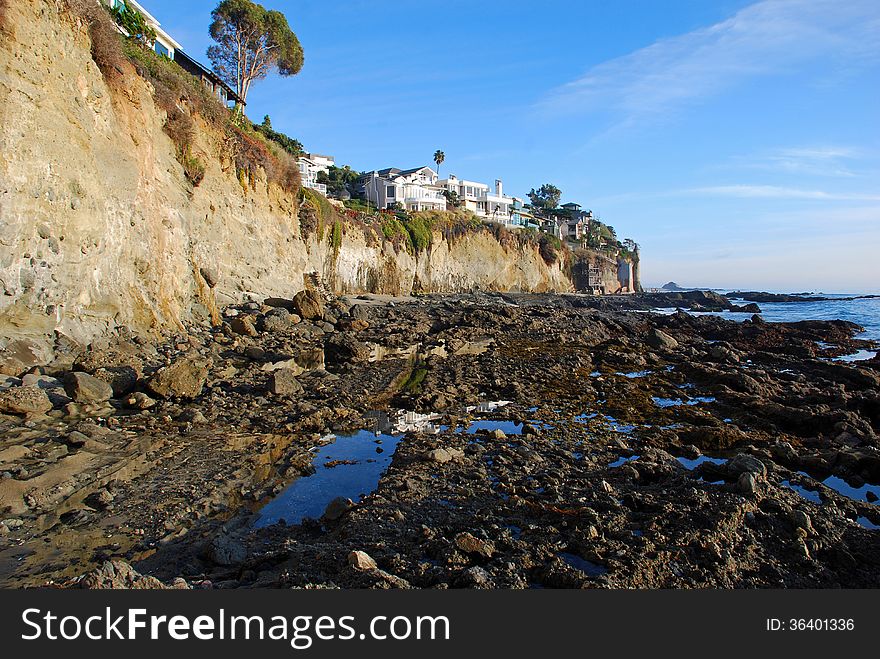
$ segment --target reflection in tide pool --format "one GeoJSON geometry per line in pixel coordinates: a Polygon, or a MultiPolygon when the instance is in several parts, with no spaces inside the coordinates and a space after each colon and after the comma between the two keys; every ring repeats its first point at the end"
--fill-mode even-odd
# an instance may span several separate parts
{"type": "Polygon", "coordinates": [[[692,471],[702,464],[707,463],[718,465],[726,464],[727,460],[719,458],[713,458],[702,455],[695,459],[690,459],[682,457],[675,458],[677,461],[688,470],[692,471]]]}
{"type": "Polygon", "coordinates": [[[878,354],[876,351],[864,350],[860,350],[855,353],[838,357],[834,359],[834,361],[841,362],[853,362],[864,361],[873,359],[878,354]]]}
{"type": "Polygon", "coordinates": [[[479,432],[492,432],[496,430],[501,430],[507,435],[521,435],[523,428],[522,424],[511,421],[481,420],[470,423],[465,433],[471,435],[476,434],[479,432]]]}
{"type": "Polygon", "coordinates": [[[803,498],[814,503],[820,504],[822,503],[820,495],[817,491],[808,489],[800,485],[791,482],[787,480],[782,481],[782,485],[798,493],[803,498]]]}
{"type": "Polygon", "coordinates": [[[706,404],[716,402],[716,398],[712,397],[694,397],[686,401],[679,398],[675,399],[656,397],[652,397],[653,402],[659,407],[664,408],[683,406],[693,406],[701,404],[706,404]]]}
{"type": "Polygon", "coordinates": [[[608,465],[609,468],[617,468],[629,462],[634,461],[639,459],[640,455],[635,455],[628,457],[622,457],[616,460],[608,465]]]}
{"type": "Polygon", "coordinates": [[[371,431],[361,431],[351,435],[337,435],[335,441],[318,449],[312,462],[316,471],[313,475],[301,477],[282,491],[260,511],[255,527],[262,528],[273,524],[283,519],[289,524],[298,524],[307,518],[319,519],[329,503],[338,497],[344,497],[356,501],[375,490],[384,471],[389,466],[402,435],[375,434],[371,431]]]}
{"type": "Polygon", "coordinates": [[[636,379],[646,377],[654,372],[650,370],[642,370],[644,371],[632,372],[627,373],[625,372],[617,372],[616,375],[624,377],[631,379],[636,379]]]}
{"type": "Polygon", "coordinates": [[[874,501],[880,500],[880,486],[866,484],[857,488],[850,485],[842,479],[835,476],[831,476],[823,481],[824,485],[851,499],[865,502],[869,501],[868,495],[869,491],[875,495],[874,501]]]}

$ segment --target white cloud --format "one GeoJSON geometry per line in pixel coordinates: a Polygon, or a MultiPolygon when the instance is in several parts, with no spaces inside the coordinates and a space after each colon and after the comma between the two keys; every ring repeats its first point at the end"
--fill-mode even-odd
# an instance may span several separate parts
{"type": "Polygon", "coordinates": [[[751,77],[792,72],[817,61],[834,66],[854,67],[877,59],[880,54],[880,4],[875,0],[763,0],[743,9],[727,20],[677,37],[664,39],[630,54],[596,65],[580,78],[555,90],[539,104],[548,113],[576,113],[604,109],[620,113],[624,122],[670,112],[682,104],[724,91],[751,77]]]}
{"type": "Polygon", "coordinates": [[[853,193],[831,193],[821,190],[793,188],[769,185],[754,185],[740,184],[738,185],[724,185],[695,188],[679,191],[678,194],[691,194],[745,198],[763,198],[832,201],[880,201],[880,195],[853,193]]]}

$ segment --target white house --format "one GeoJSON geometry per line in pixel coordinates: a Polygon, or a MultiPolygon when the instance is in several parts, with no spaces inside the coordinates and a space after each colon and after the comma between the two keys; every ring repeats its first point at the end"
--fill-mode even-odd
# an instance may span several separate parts
{"type": "Polygon", "coordinates": [[[522,224],[513,221],[517,215],[516,211],[522,208],[522,204],[517,204],[515,198],[505,195],[503,191],[503,183],[499,178],[495,182],[495,191],[491,191],[487,184],[459,179],[451,174],[448,178],[439,182],[440,187],[444,190],[456,193],[461,203],[462,208],[469,210],[483,219],[513,226],[518,226],[522,224]]]}
{"type": "Polygon", "coordinates": [[[318,169],[318,171],[322,171],[325,173],[329,173],[329,167],[335,167],[335,158],[332,156],[324,155],[313,153],[306,153],[305,157],[312,161],[318,169]]]}
{"type": "Polygon", "coordinates": [[[399,203],[408,211],[447,210],[446,199],[438,185],[438,175],[429,167],[421,167],[408,170],[402,170],[391,168],[375,171],[365,177],[362,181],[365,198],[379,209],[388,209],[399,203]]]}
{"type": "MultiPolygon", "coordinates": [[[[174,60],[176,50],[182,50],[182,46],[167,33],[162,28],[158,20],[154,17],[140,4],[135,0],[127,0],[128,5],[142,14],[146,22],[156,32],[156,39],[153,45],[153,48],[157,54],[166,56],[170,59],[174,60]]],[[[125,5],[124,0],[102,0],[111,8],[118,8],[123,9],[125,5]]]]}
{"type": "Polygon", "coordinates": [[[324,184],[318,183],[317,178],[319,172],[327,172],[329,168],[321,162],[317,162],[309,157],[302,156],[298,158],[298,163],[303,187],[313,189],[326,196],[328,187],[324,184]]]}

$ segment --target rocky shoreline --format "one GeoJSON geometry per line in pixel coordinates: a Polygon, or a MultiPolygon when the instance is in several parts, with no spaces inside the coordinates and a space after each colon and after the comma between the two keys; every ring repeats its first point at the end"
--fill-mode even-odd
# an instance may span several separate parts
{"type": "Polygon", "coordinates": [[[325,299],[307,290],[294,297],[227,308],[221,326],[195,326],[159,346],[126,334],[85,347],[56,343],[54,363],[0,381],[0,586],[143,587],[483,588],[852,587],[880,587],[880,439],[880,359],[846,364],[831,359],[875,346],[853,338],[860,328],[842,320],[771,324],[754,315],[740,324],[711,316],[643,313],[655,307],[734,310],[729,300],[710,294],[679,293],[599,298],[579,295],[474,294],[325,299]],[[301,483],[327,476],[328,505],[321,519],[260,524],[260,510],[301,483]],[[383,460],[389,465],[377,484],[363,484],[365,496],[334,496],[332,477],[383,460]],[[315,449],[334,446],[334,434],[360,445],[359,458],[321,458],[315,449]]]}

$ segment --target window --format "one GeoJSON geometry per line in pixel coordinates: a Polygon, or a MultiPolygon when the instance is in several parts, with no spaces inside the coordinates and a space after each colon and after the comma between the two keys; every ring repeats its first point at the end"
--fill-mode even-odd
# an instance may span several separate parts
{"type": "Polygon", "coordinates": [[[391,198],[395,198],[395,186],[387,186],[386,189],[386,197],[391,198]]]}
{"type": "Polygon", "coordinates": [[[154,45],[154,49],[156,53],[160,55],[160,56],[171,57],[171,53],[169,49],[162,44],[157,40],[154,45]]]}

